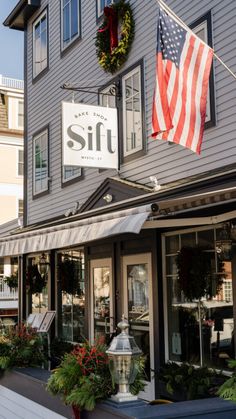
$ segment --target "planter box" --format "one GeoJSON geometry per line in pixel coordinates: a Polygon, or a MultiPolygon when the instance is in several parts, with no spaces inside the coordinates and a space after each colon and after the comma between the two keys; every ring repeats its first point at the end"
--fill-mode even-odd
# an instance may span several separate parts
{"type": "Polygon", "coordinates": [[[115,407],[108,403],[104,403],[97,406],[95,410],[91,412],[82,412],[81,419],[157,419],[212,419],[236,419],[236,403],[229,402],[218,398],[212,398],[210,399],[205,399],[183,402],[174,403],[166,405],[150,405],[144,402],[138,406],[133,405],[121,407],[115,407]]]}
{"type": "Polygon", "coordinates": [[[51,373],[43,369],[35,368],[23,368],[21,369],[15,369],[9,372],[7,370],[0,380],[0,384],[5,387],[35,402],[67,418],[72,419],[72,409],[64,405],[62,401],[57,397],[51,396],[45,389],[47,381],[51,373]]]}

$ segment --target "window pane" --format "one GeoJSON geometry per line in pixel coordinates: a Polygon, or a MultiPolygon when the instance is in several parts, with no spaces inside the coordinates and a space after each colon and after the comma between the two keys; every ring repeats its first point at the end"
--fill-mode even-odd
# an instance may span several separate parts
{"type": "Polygon", "coordinates": [[[64,166],[64,180],[67,180],[71,178],[78,177],[76,176],[81,176],[81,168],[80,168],[76,166],[64,166]]]}
{"type": "MultiPolygon", "coordinates": [[[[227,359],[235,357],[234,342],[233,307],[232,276],[232,267],[230,261],[224,261],[220,260],[214,248],[214,229],[210,229],[197,232],[198,240],[198,244],[207,249],[206,252],[210,259],[210,271],[207,275],[208,285],[210,291],[209,295],[204,296],[199,303],[195,301],[187,301],[184,297],[184,291],[179,290],[178,279],[176,272],[176,256],[170,256],[166,255],[166,271],[168,276],[166,277],[167,293],[168,321],[168,335],[169,359],[173,361],[187,362],[199,365],[202,357],[202,365],[220,369],[228,369],[227,359]],[[202,339],[202,347],[199,346],[202,339]]],[[[186,233],[181,235],[181,246],[185,246],[196,247],[196,232],[186,233]]],[[[166,252],[170,254],[175,253],[178,249],[178,235],[166,238],[166,252]]]]}
{"type": "Polygon", "coordinates": [[[69,4],[67,4],[63,11],[63,42],[65,43],[69,42],[70,38],[70,13],[69,4]]]}
{"type": "Polygon", "coordinates": [[[19,176],[23,176],[24,172],[24,154],[23,150],[18,150],[18,174],[19,176]]]}
{"type": "Polygon", "coordinates": [[[129,155],[133,151],[142,150],[142,117],[141,112],[140,77],[140,73],[139,69],[132,72],[130,76],[125,76],[125,79],[123,83],[123,106],[124,110],[123,114],[124,120],[125,132],[124,139],[125,143],[124,147],[125,153],[123,153],[129,155]]]}
{"type": "Polygon", "coordinates": [[[72,0],[71,7],[71,38],[78,34],[78,0],[72,0]]]}
{"type": "Polygon", "coordinates": [[[34,76],[35,76],[41,72],[47,65],[47,16],[45,13],[36,24],[34,27],[34,76]]]}
{"type": "Polygon", "coordinates": [[[48,140],[47,135],[46,133],[35,139],[35,154],[34,158],[35,166],[34,178],[35,186],[35,193],[37,193],[44,190],[47,190],[48,186],[48,153],[47,144],[48,140]]]}

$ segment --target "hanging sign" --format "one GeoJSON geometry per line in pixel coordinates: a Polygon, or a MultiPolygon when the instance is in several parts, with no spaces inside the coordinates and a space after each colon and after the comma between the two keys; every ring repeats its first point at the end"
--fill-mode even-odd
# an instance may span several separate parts
{"type": "Polygon", "coordinates": [[[65,102],[62,102],[62,139],[63,161],[63,165],[86,167],[109,168],[118,169],[118,137],[117,114],[117,110],[113,108],[65,102]]]}

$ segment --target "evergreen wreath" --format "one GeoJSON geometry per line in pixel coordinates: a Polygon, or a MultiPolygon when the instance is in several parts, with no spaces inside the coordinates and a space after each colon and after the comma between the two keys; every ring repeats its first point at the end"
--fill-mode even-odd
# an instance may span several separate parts
{"type": "Polygon", "coordinates": [[[132,10],[129,4],[124,1],[126,0],[121,0],[104,9],[104,20],[97,33],[95,45],[96,45],[96,52],[100,66],[107,72],[112,74],[119,70],[126,60],[134,37],[134,29],[135,27],[132,10]],[[114,41],[110,32],[113,29],[117,32],[119,23],[121,23],[120,38],[117,44],[114,41]],[[112,15],[116,17],[112,24],[107,15],[112,15]],[[115,25],[117,27],[111,29],[111,25],[115,25]],[[114,47],[111,47],[113,43],[114,47]]]}
{"type": "Polygon", "coordinates": [[[223,263],[218,260],[218,266],[219,274],[215,274],[212,272],[211,261],[211,254],[205,251],[206,249],[199,247],[191,247],[185,246],[180,250],[176,259],[178,278],[177,280],[179,288],[184,294],[188,301],[199,300],[205,296],[211,298],[217,295],[221,287],[223,278],[225,277],[223,263]]]}

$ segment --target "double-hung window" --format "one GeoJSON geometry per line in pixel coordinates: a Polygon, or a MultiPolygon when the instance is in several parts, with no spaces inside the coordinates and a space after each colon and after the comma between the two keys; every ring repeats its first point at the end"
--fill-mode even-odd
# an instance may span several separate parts
{"type": "Polygon", "coordinates": [[[143,146],[143,138],[142,115],[141,90],[141,68],[142,67],[138,66],[128,73],[122,77],[122,92],[123,124],[123,156],[125,157],[130,155],[138,151],[142,150],[143,146]]]}
{"type": "Polygon", "coordinates": [[[107,106],[113,108],[117,106],[119,118],[119,137],[120,141],[119,146],[120,149],[121,163],[139,157],[144,151],[144,113],[143,108],[142,63],[135,65],[131,70],[119,75],[108,85],[103,89],[99,91],[99,104],[102,106],[107,106]]]}
{"type": "Polygon", "coordinates": [[[48,21],[47,8],[36,20],[33,25],[33,76],[34,78],[42,72],[48,65],[48,28],[47,19],[48,21]]]}
{"type": "Polygon", "coordinates": [[[63,166],[63,182],[65,183],[78,178],[82,176],[82,170],[80,167],[74,166],[63,166]]]}
{"type": "MultiPolygon", "coordinates": [[[[211,13],[209,12],[203,16],[193,23],[190,27],[195,34],[203,41],[211,47],[213,46],[212,39],[212,30],[211,13]]],[[[205,123],[205,128],[207,128],[215,125],[215,107],[214,88],[214,84],[213,63],[210,74],[208,91],[207,98],[206,116],[205,123]]]]}
{"type": "Polygon", "coordinates": [[[61,31],[61,39],[62,51],[76,39],[80,36],[80,0],[61,0],[61,20],[62,24],[61,31]]]}
{"type": "Polygon", "coordinates": [[[102,16],[104,9],[104,7],[109,6],[116,1],[114,0],[97,0],[97,13],[98,19],[101,15],[102,16]]]}
{"type": "Polygon", "coordinates": [[[24,127],[24,102],[21,100],[18,101],[18,106],[17,123],[18,129],[23,129],[24,127]]]}
{"type": "Polygon", "coordinates": [[[39,194],[48,190],[48,179],[49,175],[48,158],[48,128],[45,129],[33,138],[33,191],[34,195],[39,194]]]}
{"type": "Polygon", "coordinates": [[[18,176],[23,176],[24,172],[24,153],[23,149],[18,149],[18,176]]]}

